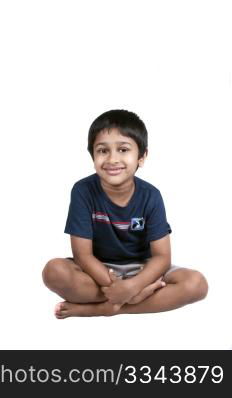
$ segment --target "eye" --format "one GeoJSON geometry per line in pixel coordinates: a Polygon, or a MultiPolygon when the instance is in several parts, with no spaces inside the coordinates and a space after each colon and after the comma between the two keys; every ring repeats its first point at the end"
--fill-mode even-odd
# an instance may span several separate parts
{"type": "Polygon", "coordinates": [[[103,148],[101,148],[97,150],[97,153],[106,153],[107,149],[103,148]]]}
{"type": "Polygon", "coordinates": [[[130,151],[129,150],[129,148],[120,148],[119,151],[124,152],[130,151]]]}

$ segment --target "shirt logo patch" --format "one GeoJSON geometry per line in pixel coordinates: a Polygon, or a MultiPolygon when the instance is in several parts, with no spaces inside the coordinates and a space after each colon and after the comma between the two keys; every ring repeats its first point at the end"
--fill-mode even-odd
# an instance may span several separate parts
{"type": "Polygon", "coordinates": [[[144,218],[132,218],[131,220],[131,224],[130,226],[132,231],[134,231],[143,230],[144,228],[145,221],[144,218]]]}

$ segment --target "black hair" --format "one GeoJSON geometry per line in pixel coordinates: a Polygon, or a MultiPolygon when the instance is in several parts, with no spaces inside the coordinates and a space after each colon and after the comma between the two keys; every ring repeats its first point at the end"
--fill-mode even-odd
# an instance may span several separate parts
{"type": "Polygon", "coordinates": [[[137,143],[139,150],[139,159],[144,155],[147,149],[148,143],[148,136],[146,127],[144,123],[137,114],[123,109],[117,110],[112,110],[105,112],[96,118],[91,125],[89,129],[88,136],[88,146],[87,148],[93,159],[93,150],[94,142],[98,133],[104,129],[117,128],[123,136],[127,136],[133,139],[137,143]]]}

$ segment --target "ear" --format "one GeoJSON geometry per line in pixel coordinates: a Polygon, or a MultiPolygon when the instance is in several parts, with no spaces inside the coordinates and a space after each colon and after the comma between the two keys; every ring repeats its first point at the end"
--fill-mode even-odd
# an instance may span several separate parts
{"type": "Polygon", "coordinates": [[[148,153],[148,149],[147,148],[143,156],[144,157],[141,157],[138,161],[138,165],[139,167],[143,167],[144,163],[148,153]]]}

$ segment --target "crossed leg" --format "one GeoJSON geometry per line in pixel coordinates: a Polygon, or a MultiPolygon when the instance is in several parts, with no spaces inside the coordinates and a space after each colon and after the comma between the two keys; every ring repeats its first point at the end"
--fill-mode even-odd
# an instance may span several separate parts
{"type": "MultiPolygon", "coordinates": [[[[109,303],[97,284],[91,277],[82,270],[80,266],[70,259],[56,258],[49,261],[44,268],[42,275],[44,283],[48,288],[62,297],[66,301],[57,304],[55,308],[55,314],[57,318],[64,318],[68,316],[85,316],[108,315],[114,315],[116,306],[109,303]],[[99,303],[105,303],[104,306],[96,305],[99,303]]],[[[139,295],[132,299],[133,303],[140,301],[152,293],[156,289],[162,286],[163,282],[157,281],[143,290],[139,295]]]]}
{"type": "Polygon", "coordinates": [[[164,279],[165,283],[165,287],[160,288],[160,280],[151,285],[153,289],[144,293],[144,300],[136,304],[136,299],[129,304],[125,304],[119,309],[108,302],[99,287],[89,275],[82,271],[80,267],[71,260],[67,259],[57,258],[49,261],[46,265],[43,271],[43,279],[45,284],[48,288],[66,300],[55,307],[55,314],[57,318],[62,319],[71,316],[106,316],[122,314],[137,313],[146,313],[159,312],[171,310],[202,299],[207,295],[208,287],[207,283],[203,275],[197,271],[183,268],[174,271],[166,275],[164,279]]]}
{"type": "Polygon", "coordinates": [[[167,274],[164,279],[166,286],[161,289],[157,290],[151,295],[140,303],[133,305],[126,304],[119,309],[119,313],[124,314],[128,313],[132,314],[145,313],[151,313],[162,312],[176,309],[203,299],[206,297],[208,290],[208,285],[206,279],[200,272],[185,268],[179,268],[167,274]]]}
{"type": "Polygon", "coordinates": [[[71,303],[94,303],[107,301],[104,295],[97,284],[88,274],[83,271],[80,266],[73,261],[69,259],[59,258],[54,258],[47,263],[43,270],[42,275],[43,280],[46,286],[51,290],[56,293],[67,301],[71,303]]]}

